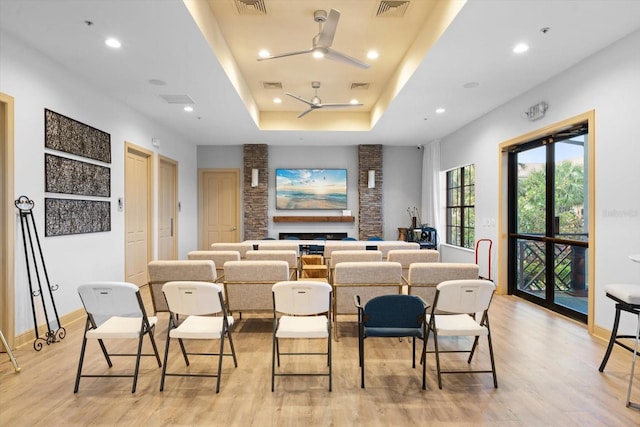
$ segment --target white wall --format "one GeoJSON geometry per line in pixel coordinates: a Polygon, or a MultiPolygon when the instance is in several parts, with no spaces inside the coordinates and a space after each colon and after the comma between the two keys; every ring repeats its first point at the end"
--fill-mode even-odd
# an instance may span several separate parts
{"type": "MultiPolygon", "coordinates": [[[[61,316],[82,307],[76,291],[78,284],[93,280],[124,280],[124,212],[117,212],[117,199],[124,196],[124,142],[127,141],[179,161],[179,197],[182,207],[179,217],[179,256],[185,258],[188,251],[196,247],[197,207],[196,148],[178,135],[173,134],[132,109],[111,99],[108,94],[86,84],[82,79],[3,32],[0,36],[0,91],[15,99],[15,198],[25,194],[36,203],[33,212],[51,284],[59,284],[59,290],[54,293],[58,312],[61,316]],[[49,195],[44,192],[44,108],[49,109],[111,134],[112,155],[111,172],[111,231],[107,232],[53,237],[44,237],[44,198],[49,195]],[[155,149],[150,143],[153,136],[161,139],[161,149],[155,149]]],[[[16,335],[33,328],[30,298],[20,223],[16,214],[15,269],[15,309],[16,335]]],[[[156,184],[157,180],[157,156],[153,156],[156,162],[156,184]]]]}
{"type": "MultiPolygon", "coordinates": [[[[640,283],[640,265],[632,263],[628,258],[629,254],[640,253],[640,199],[637,194],[640,181],[638,131],[635,125],[640,117],[640,55],[638,49],[640,45],[640,32],[635,32],[557,76],[443,139],[441,147],[441,165],[443,170],[472,163],[476,166],[476,238],[491,238],[494,242],[498,239],[496,226],[483,226],[483,218],[498,218],[498,145],[505,141],[594,109],[595,113],[595,204],[591,209],[596,221],[596,235],[588,237],[591,245],[596,245],[595,274],[595,325],[611,329],[615,305],[604,294],[604,284],[615,282],[640,283]],[[550,105],[545,118],[534,122],[522,120],[521,113],[541,100],[550,105]]],[[[625,327],[630,330],[632,325],[629,319],[623,319],[625,327]]]]}

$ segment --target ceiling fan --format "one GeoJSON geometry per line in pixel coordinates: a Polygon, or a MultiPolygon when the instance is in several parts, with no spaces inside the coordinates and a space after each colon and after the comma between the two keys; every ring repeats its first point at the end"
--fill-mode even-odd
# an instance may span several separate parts
{"type": "Polygon", "coordinates": [[[285,94],[306,104],[310,107],[298,115],[297,118],[300,118],[304,116],[314,110],[322,108],[350,107],[363,106],[363,103],[327,103],[323,104],[317,94],[317,91],[320,86],[321,85],[319,81],[313,81],[311,85],[315,90],[315,95],[311,100],[307,100],[299,96],[286,92],[285,94]]]}
{"type": "Polygon", "coordinates": [[[335,9],[331,9],[328,16],[325,10],[316,10],[314,13],[314,21],[319,24],[319,32],[312,40],[312,48],[304,50],[275,55],[257,59],[260,61],[311,53],[317,58],[323,57],[355,66],[366,69],[370,67],[370,65],[350,56],[339,52],[331,48],[340,16],[340,12],[335,9]]]}

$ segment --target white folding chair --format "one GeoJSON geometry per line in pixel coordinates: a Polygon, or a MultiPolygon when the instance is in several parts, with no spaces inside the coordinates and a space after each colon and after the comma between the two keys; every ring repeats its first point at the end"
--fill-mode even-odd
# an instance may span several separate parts
{"type": "Polygon", "coordinates": [[[275,376],[329,376],[329,392],[332,388],[331,317],[332,302],[332,286],[324,282],[298,280],[300,281],[285,281],[274,284],[272,288],[274,321],[272,360],[272,376],[271,391],[275,390],[275,376]],[[280,367],[280,355],[327,355],[328,372],[276,372],[276,358],[278,367],[280,367]],[[280,352],[280,339],[327,339],[327,352],[280,352]]]}
{"type": "Polygon", "coordinates": [[[494,283],[487,280],[449,280],[437,285],[434,301],[429,319],[426,341],[428,341],[429,332],[433,331],[439,389],[443,389],[441,375],[446,374],[492,373],[493,377],[494,387],[498,388],[489,321],[488,311],[495,289],[494,283]],[[479,336],[486,336],[488,340],[488,345],[491,364],[491,370],[441,370],[440,353],[470,353],[466,363],[470,364],[478,344],[479,336]],[[460,348],[445,350],[441,349],[439,339],[443,337],[465,337],[463,336],[474,337],[473,345],[470,350],[460,348]],[[480,322],[476,318],[477,313],[481,313],[480,322]]]}
{"type": "Polygon", "coordinates": [[[231,334],[230,327],[233,323],[233,317],[227,315],[222,295],[222,285],[204,282],[175,281],[164,284],[162,290],[165,296],[170,312],[170,316],[164,358],[164,364],[160,387],[160,391],[163,391],[166,376],[180,376],[217,377],[216,392],[219,393],[223,356],[232,356],[236,368],[237,360],[231,334]],[[218,356],[218,365],[217,374],[206,373],[176,372],[167,372],[167,366],[170,343],[171,339],[177,339],[186,365],[190,366],[189,355],[210,356],[218,356]],[[220,340],[219,353],[187,352],[183,340],[220,340]],[[224,353],[224,342],[226,336],[229,341],[231,353],[224,353]],[[178,321],[178,315],[182,320],[178,321]]]}
{"type": "Polygon", "coordinates": [[[138,286],[124,282],[93,282],[78,286],[78,291],[87,315],[76,379],[74,393],[78,392],[80,377],[133,377],[132,393],[136,391],[137,380],[141,356],[155,356],[159,367],[161,363],[155,342],[153,332],[157,318],[147,316],[138,286]],[[111,356],[136,356],[134,374],[83,374],[82,371],[86,347],[88,339],[97,339],[109,367],[112,367],[111,356]],[[136,339],[138,344],[136,353],[108,353],[104,343],[104,339],[136,339]],[[154,354],[142,354],[143,336],[149,336],[153,348],[154,354]]]}

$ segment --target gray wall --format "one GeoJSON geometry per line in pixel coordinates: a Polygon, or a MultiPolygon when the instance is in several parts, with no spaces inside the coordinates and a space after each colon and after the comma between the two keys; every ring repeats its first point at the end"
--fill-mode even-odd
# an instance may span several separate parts
{"type": "MultiPolygon", "coordinates": [[[[286,146],[269,146],[269,153],[268,211],[269,221],[268,231],[271,237],[278,238],[279,232],[346,232],[349,236],[358,237],[358,196],[357,192],[358,172],[358,153],[357,146],[321,146],[305,145],[296,147],[286,146]],[[275,209],[275,171],[279,168],[343,168],[348,170],[347,174],[348,208],[356,219],[354,223],[273,223],[272,219],[273,215],[319,215],[318,211],[283,211],[275,209]]],[[[385,240],[395,240],[398,236],[398,227],[405,227],[409,225],[409,219],[406,211],[407,207],[420,206],[421,196],[421,151],[414,146],[408,147],[383,146],[383,223],[385,240]]],[[[243,169],[242,146],[198,146],[198,168],[232,168],[243,169]]],[[[341,215],[342,211],[322,211],[321,215],[341,215]]]]}

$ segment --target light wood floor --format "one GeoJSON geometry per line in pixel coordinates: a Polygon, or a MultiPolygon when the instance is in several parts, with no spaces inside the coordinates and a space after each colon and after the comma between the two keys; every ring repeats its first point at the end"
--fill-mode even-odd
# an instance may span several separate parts
{"type": "MultiPolygon", "coordinates": [[[[233,334],[240,366],[234,368],[230,358],[225,359],[220,393],[215,395],[215,379],[168,377],[163,392],[159,391],[160,371],[151,358],[144,359],[135,395],[130,392],[131,379],[82,379],[77,395],[73,389],[83,327],[79,322],[67,326],[67,338],[36,353],[29,344],[17,349],[15,355],[22,369],[17,375],[5,354],[0,354],[0,426],[75,426],[86,425],[155,426],[167,425],[186,426],[339,426],[362,425],[378,426],[403,425],[596,426],[640,426],[640,410],[625,408],[625,401],[632,354],[617,347],[604,373],[597,372],[606,344],[588,335],[584,326],[551,313],[511,296],[495,296],[490,312],[498,375],[499,388],[494,390],[490,374],[444,376],[444,390],[437,389],[434,355],[428,355],[426,392],[420,389],[420,368],[411,369],[409,342],[395,339],[369,339],[366,343],[366,389],[360,389],[355,322],[348,320],[340,324],[341,338],[334,346],[334,371],[333,392],[327,392],[327,378],[292,377],[276,379],[276,392],[270,392],[271,347],[270,318],[255,316],[238,322],[233,334]]],[[[93,372],[105,372],[107,368],[97,346],[89,346],[86,367],[93,372]]],[[[319,357],[302,362],[286,363],[283,355],[283,368],[299,369],[323,367],[319,357]]],[[[155,336],[162,356],[164,351],[166,318],[162,316],[155,336]]],[[[473,364],[489,366],[485,339],[473,364]]],[[[126,358],[116,358],[113,370],[125,371],[132,365],[126,358]]],[[[172,353],[171,368],[183,368],[179,353],[172,353]]],[[[636,379],[632,399],[640,402],[640,378],[636,379]]],[[[210,367],[197,360],[191,363],[194,371],[210,367]]]]}

